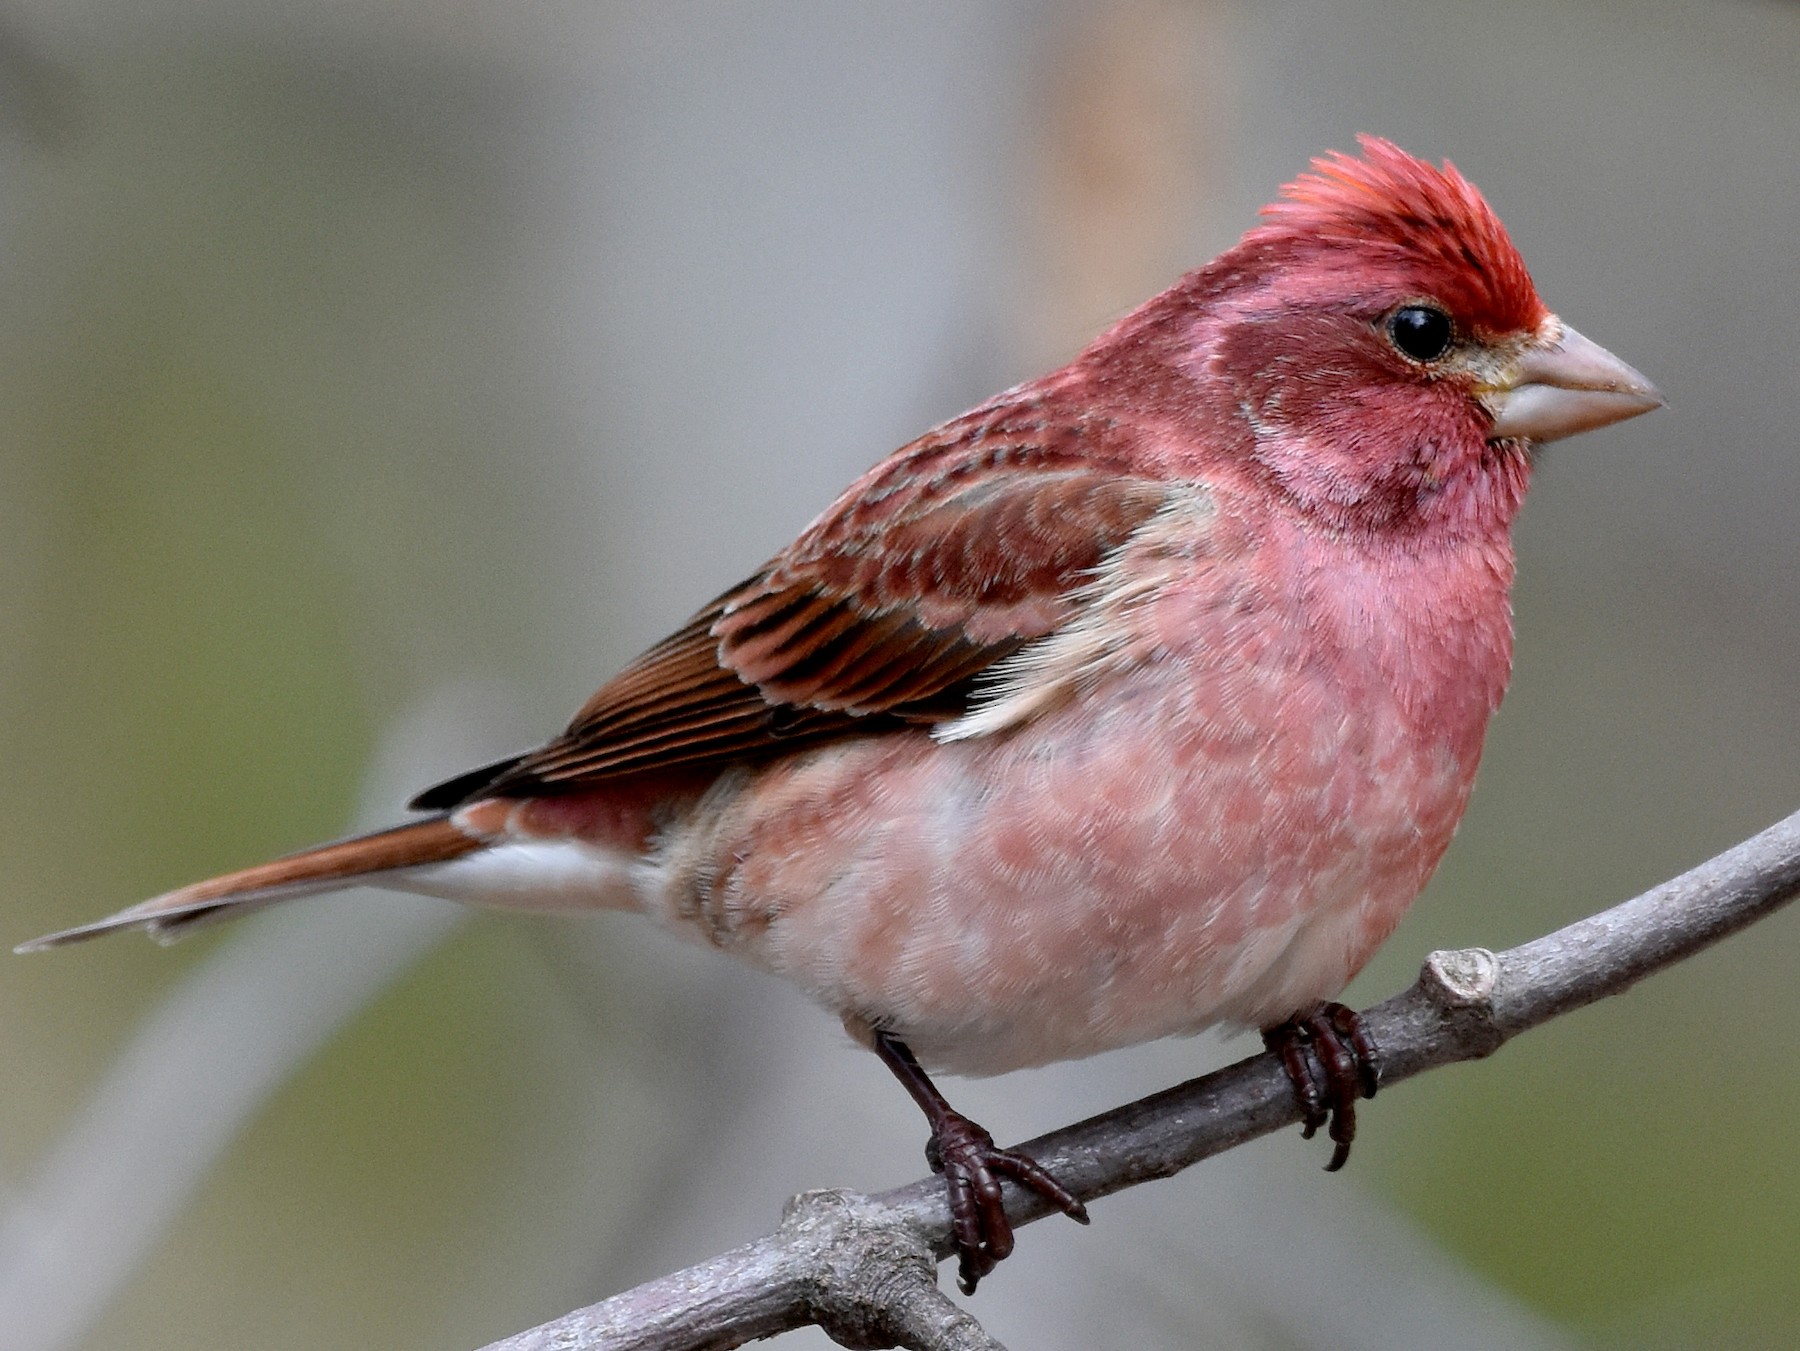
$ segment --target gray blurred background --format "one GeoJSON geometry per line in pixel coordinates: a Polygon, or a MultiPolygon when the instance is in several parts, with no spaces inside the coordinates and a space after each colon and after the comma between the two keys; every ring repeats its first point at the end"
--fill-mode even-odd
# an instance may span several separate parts
{"type": "MultiPolygon", "coordinates": [[[[1268,4],[1127,0],[870,5],[456,0],[2,0],[0,16],[0,885],[8,944],[193,878],[393,816],[410,787],[551,732],[604,676],[778,546],[868,462],[946,415],[1069,354],[1111,318],[1229,243],[1309,156],[1368,130],[1460,165],[1506,218],[1550,305],[1660,383],[1668,410],[1552,449],[1520,530],[1517,674],[1464,829],[1430,892],[1351,995],[1384,997],[1436,946],[1509,945],[1635,892],[1800,806],[1800,455],[1800,7],[1774,3],[1268,4]]],[[[623,918],[480,916],[370,894],[266,915],[168,950],[129,940],[0,964],[0,1346],[13,1348],[468,1348],[754,1236],[801,1187],[895,1185],[921,1172],[922,1126],[902,1093],[799,996],[623,918]]],[[[1376,1101],[1347,1175],[1323,1178],[1324,1151],[1286,1136],[1097,1207],[1093,1229],[1036,1225],[973,1305],[1015,1347],[1788,1347],[1800,1343],[1800,1026],[1793,996],[1800,923],[1787,914],[1625,997],[1376,1101]]],[[[948,1089],[999,1136],[1016,1140],[1250,1051],[1204,1039],[948,1089]]]]}

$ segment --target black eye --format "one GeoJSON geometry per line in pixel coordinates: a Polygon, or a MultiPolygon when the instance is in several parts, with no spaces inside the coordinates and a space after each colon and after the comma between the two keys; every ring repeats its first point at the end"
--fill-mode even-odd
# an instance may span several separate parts
{"type": "Polygon", "coordinates": [[[1431,306],[1409,305],[1397,309],[1388,320],[1388,335],[1400,352],[1415,361],[1428,362],[1441,357],[1450,347],[1454,334],[1453,324],[1448,315],[1441,310],[1431,306]]]}

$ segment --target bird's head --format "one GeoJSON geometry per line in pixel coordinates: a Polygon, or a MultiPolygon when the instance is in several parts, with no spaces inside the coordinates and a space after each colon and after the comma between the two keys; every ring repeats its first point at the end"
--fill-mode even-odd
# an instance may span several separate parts
{"type": "Polygon", "coordinates": [[[1229,448],[1300,508],[1345,528],[1392,529],[1428,524],[1503,528],[1513,518],[1529,477],[1531,447],[1659,407],[1661,398],[1642,375],[1568,326],[1545,306],[1506,230],[1479,192],[1447,161],[1441,168],[1415,158],[1385,140],[1363,137],[1361,158],[1333,153],[1289,185],[1239,244],[1141,311],[1167,341],[1163,349],[1199,415],[1230,427],[1229,448]]]}

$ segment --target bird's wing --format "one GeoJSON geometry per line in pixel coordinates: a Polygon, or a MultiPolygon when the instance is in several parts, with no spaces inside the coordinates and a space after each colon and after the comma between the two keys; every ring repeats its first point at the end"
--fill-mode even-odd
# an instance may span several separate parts
{"type": "Polygon", "coordinates": [[[749,581],[713,602],[598,691],[559,738],[515,760],[459,777],[421,795],[413,805],[439,809],[476,796],[522,796],[574,790],[623,774],[725,763],[845,734],[949,719],[963,714],[974,677],[1030,640],[1048,634],[1070,615],[1074,594],[1096,566],[1168,500],[1169,486],[1075,454],[1073,428],[1054,438],[996,435],[991,425],[971,431],[953,424],[879,464],[792,544],[749,581]]]}

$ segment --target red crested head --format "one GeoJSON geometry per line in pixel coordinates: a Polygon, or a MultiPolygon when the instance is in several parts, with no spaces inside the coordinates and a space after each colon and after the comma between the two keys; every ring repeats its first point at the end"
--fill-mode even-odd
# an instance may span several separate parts
{"type": "Polygon", "coordinates": [[[1280,200],[1261,209],[1266,221],[1247,233],[1240,248],[1289,262],[1342,260],[1371,283],[1412,284],[1451,308],[1470,328],[1494,334],[1532,330],[1550,313],[1539,298],[1528,271],[1504,226],[1478,190],[1447,159],[1441,168],[1410,155],[1384,138],[1359,136],[1363,159],[1335,152],[1314,159],[1313,169],[1283,187],[1280,200]]]}
{"type": "Polygon", "coordinates": [[[1660,402],[1644,378],[1571,330],[1545,307],[1505,229],[1476,188],[1448,163],[1435,167],[1376,137],[1362,137],[1362,158],[1332,153],[1290,184],[1238,244],[1114,326],[1070,370],[1100,373],[1103,385],[1176,428],[1156,441],[1150,459],[1163,472],[1212,480],[1239,479],[1338,529],[1429,531],[1444,539],[1505,533],[1530,478],[1528,446],[1645,411],[1660,402]]]}

